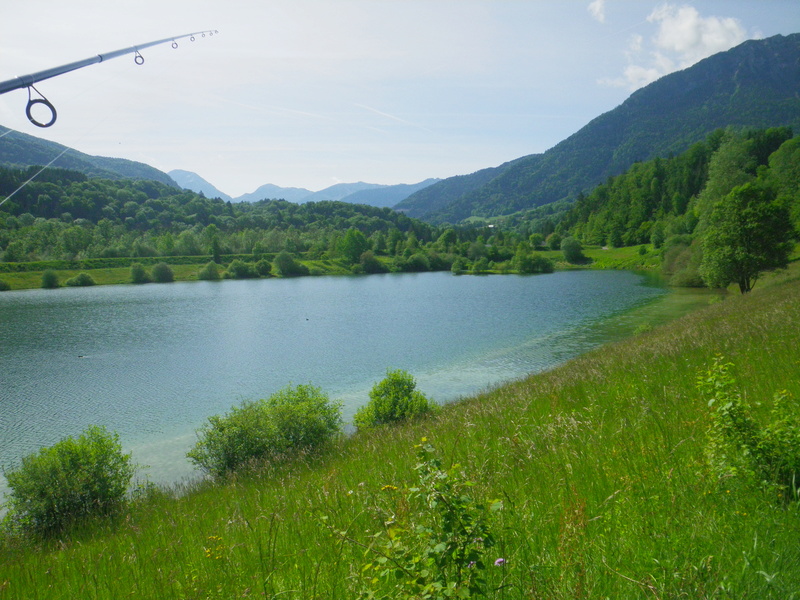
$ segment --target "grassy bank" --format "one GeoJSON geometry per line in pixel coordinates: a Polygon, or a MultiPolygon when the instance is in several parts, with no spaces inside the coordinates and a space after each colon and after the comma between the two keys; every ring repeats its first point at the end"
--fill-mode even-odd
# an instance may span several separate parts
{"type": "MultiPolygon", "coordinates": [[[[574,268],[627,269],[657,269],[660,265],[659,253],[651,248],[644,254],[639,253],[639,248],[610,248],[589,247],[585,253],[591,262],[586,265],[571,265],[563,260],[563,254],[559,251],[544,251],[540,254],[554,261],[558,270],[574,268]]],[[[51,267],[57,274],[61,285],[69,279],[81,272],[89,273],[98,285],[121,284],[130,283],[130,265],[98,268],[60,268],[60,264],[68,261],[55,261],[51,267]]],[[[41,288],[42,283],[43,269],[10,271],[0,273],[0,278],[13,290],[41,288]]],[[[313,275],[345,275],[353,274],[343,260],[300,260],[313,275]]],[[[203,264],[186,264],[170,262],[170,257],[163,257],[164,261],[173,269],[175,281],[196,281],[203,264]]],[[[136,262],[141,259],[133,258],[128,260],[115,259],[111,262],[136,262]]],[[[386,260],[382,260],[388,268],[390,263],[386,260]]],[[[162,259],[147,259],[151,262],[162,259]]],[[[182,257],[185,262],[190,257],[182,257]]],[[[501,271],[490,271],[497,273],[501,271]]]]}
{"type": "Polygon", "coordinates": [[[492,598],[790,598],[800,587],[800,514],[797,503],[781,502],[775,494],[741,478],[718,479],[704,461],[710,410],[695,388],[697,372],[720,353],[733,362],[743,394],[766,411],[776,390],[786,389],[796,402],[800,395],[800,281],[790,272],[782,280],[743,296],[733,295],[675,322],[585,355],[556,369],[448,406],[434,419],[340,440],[325,456],[246,474],[220,485],[200,484],[178,496],[158,490],[142,498],[114,523],[99,523],[66,539],[45,543],[8,539],[0,542],[0,598],[50,599],[65,598],[355,598],[368,582],[361,567],[375,558],[364,549],[392,514],[399,519],[420,512],[407,498],[407,490],[418,485],[414,445],[426,436],[447,467],[458,462],[475,485],[469,492],[477,498],[503,501],[490,524],[498,543],[487,551],[486,583],[492,598]]]}

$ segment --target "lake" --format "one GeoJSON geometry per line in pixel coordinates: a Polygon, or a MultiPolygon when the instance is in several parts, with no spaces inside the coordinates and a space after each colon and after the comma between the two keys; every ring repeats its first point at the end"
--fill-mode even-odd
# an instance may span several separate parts
{"type": "Polygon", "coordinates": [[[343,403],[346,421],[368,398],[368,390],[391,368],[404,368],[417,378],[419,390],[438,402],[446,402],[529,373],[547,369],[600,344],[629,335],[636,323],[629,318],[632,309],[644,310],[668,292],[636,274],[622,271],[571,271],[532,276],[453,276],[448,273],[393,274],[350,277],[324,277],[92,287],[3,292],[0,297],[0,465],[14,465],[23,456],[96,423],[119,433],[121,442],[154,482],[175,482],[194,473],[184,454],[196,440],[195,431],[210,415],[225,413],[240,400],[263,398],[289,384],[312,383],[343,403]]]}

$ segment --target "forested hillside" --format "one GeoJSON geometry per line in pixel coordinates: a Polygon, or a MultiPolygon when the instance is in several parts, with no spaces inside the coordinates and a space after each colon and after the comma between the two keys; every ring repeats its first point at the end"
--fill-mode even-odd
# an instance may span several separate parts
{"type": "MultiPolygon", "coordinates": [[[[732,227],[746,236],[755,237],[755,227],[770,218],[778,218],[765,231],[773,247],[794,238],[800,228],[800,138],[793,138],[789,127],[753,131],[718,130],[680,155],[667,159],[657,159],[633,165],[625,174],[610,178],[587,195],[582,195],[556,226],[561,235],[570,235],[590,245],[627,246],[652,243],[656,249],[663,247],[664,269],[676,285],[701,285],[711,282],[710,261],[713,245],[710,235],[718,231],[721,219],[730,219],[732,227]],[[746,207],[737,205],[746,195],[749,199],[746,207]]],[[[761,248],[756,251],[766,257],[770,248],[761,248]]]]}
{"type": "Polygon", "coordinates": [[[487,169],[471,176],[447,179],[410,197],[397,207],[411,215],[437,223],[446,222],[456,223],[473,215],[487,217],[509,214],[564,199],[571,200],[614,175],[622,173],[635,162],[682,152],[717,129],[732,126],[758,128],[785,126],[800,130],[800,33],[746,42],[735,48],[708,58],[685,70],[668,75],[636,92],[619,107],[595,119],[579,131],[543,154],[524,157],[491,170],[487,169]]]}
{"type": "MultiPolygon", "coordinates": [[[[212,260],[227,264],[235,257],[254,263],[267,256],[283,252],[307,260],[338,260],[350,272],[454,270],[486,271],[491,269],[510,270],[512,257],[531,258],[533,250],[524,238],[487,227],[440,228],[388,209],[333,201],[309,202],[301,205],[281,200],[240,203],[227,202],[149,181],[91,179],[81,173],[49,167],[0,207],[0,271],[16,271],[51,267],[34,265],[43,261],[84,261],[88,259],[124,259],[124,266],[141,257],[162,257],[175,263],[178,257],[194,257],[191,264],[212,260]]],[[[38,171],[34,166],[26,170],[0,168],[0,202],[38,171]]],[[[521,270],[534,271],[553,270],[551,261],[541,258],[525,262],[521,270]]]]}
{"type": "Polygon", "coordinates": [[[46,165],[55,159],[52,166],[77,171],[91,177],[100,177],[108,179],[121,179],[125,178],[156,181],[177,189],[177,184],[165,173],[146,164],[124,159],[93,156],[88,155],[71,148],[32,136],[0,126],[0,166],[23,168],[29,166],[46,165]]]}

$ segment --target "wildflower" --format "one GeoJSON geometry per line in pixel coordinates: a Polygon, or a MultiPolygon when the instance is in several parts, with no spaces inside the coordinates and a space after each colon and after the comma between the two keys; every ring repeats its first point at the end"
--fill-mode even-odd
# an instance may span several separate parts
{"type": "Polygon", "coordinates": [[[381,489],[381,491],[395,491],[398,489],[397,486],[391,485],[384,485],[381,489]]]}
{"type": "Polygon", "coordinates": [[[506,562],[506,560],[505,559],[501,557],[502,558],[497,558],[494,563],[495,566],[503,566],[506,562]]]}

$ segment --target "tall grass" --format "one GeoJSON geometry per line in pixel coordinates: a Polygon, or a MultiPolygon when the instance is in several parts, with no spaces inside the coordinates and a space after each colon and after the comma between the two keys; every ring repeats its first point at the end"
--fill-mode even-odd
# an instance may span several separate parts
{"type": "Polygon", "coordinates": [[[0,542],[0,598],[50,599],[67,598],[356,598],[363,585],[364,548],[390,512],[408,511],[400,492],[416,484],[414,445],[424,436],[437,448],[445,466],[460,462],[473,483],[475,497],[504,501],[493,524],[497,545],[491,550],[506,562],[486,569],[491,597],[541,599],[616,598],[791,598],[800,588],[800,513],[797,504],[778,503],[773,493],[745,480],[719,480],[703,461],[710,412],[695,388],[696,373],[720,353],[734,364],[743,395],[768,404],[778,388],[800,399],[800,282],[795,280],[728,298],[681,319],[618,344],[606,346],[552,370],[443,408],[434,418],[343,438],[327,455],[300,457],[292,464],[253,469],[221,484],[204,483],[185,490],[156,490],[144,495],[116,522],[96,522],[66,539],[47,542],[6,538],[0,542]]]}

